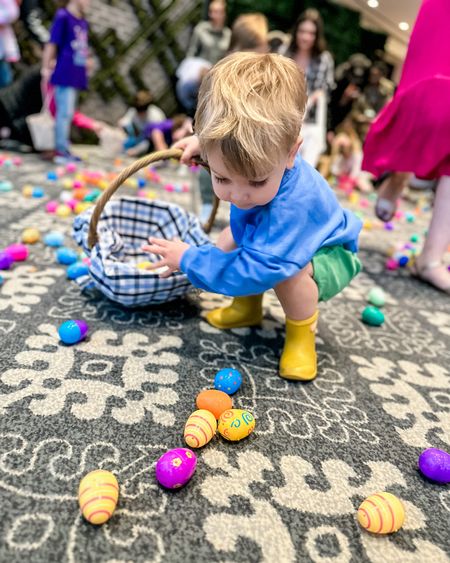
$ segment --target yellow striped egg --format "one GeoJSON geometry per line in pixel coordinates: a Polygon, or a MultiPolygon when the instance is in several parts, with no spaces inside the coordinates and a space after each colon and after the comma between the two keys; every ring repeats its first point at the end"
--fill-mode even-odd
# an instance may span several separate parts
{"type": "Polygon", "coordinates": [[[217,422],[215,416],[210,412],[200,408],[191,414],[186,423],[184,431],[184,438],[186,443],[189,447],[196,448],[202,447],[210,441],[215,434],[217,427],[217,422]]]}
{"type": "Polygon", "coordinates": [[[379,492],[370,496],[362,502],[358,510],[357,516],[359,524],[368,531],[378,534],[386,534],[395,532],[401,528],[404,522],[405,516],[404,508],[400,500],[393,494],[386,492],[379,492]]]}
{"type": "Polygon", "coordinates": [[[237,409],[228,409],[221,414],[219,419],[218,428],[219,433],[226,439],[232,441],[237,441],[243,439],[253,432],[255,425],[255,419],[251,413],[245,410],[237,409]]]}
{"type": "Polygon", "coordinates": [[[104,470],[95,470],[84,476],[80,483],[78,496],[80,508],[84,518],[93,524],[102,524],[109,520],[113,513],[117,504],[119,492],[119,486],[116,478],[111,472],[104,470]]]}

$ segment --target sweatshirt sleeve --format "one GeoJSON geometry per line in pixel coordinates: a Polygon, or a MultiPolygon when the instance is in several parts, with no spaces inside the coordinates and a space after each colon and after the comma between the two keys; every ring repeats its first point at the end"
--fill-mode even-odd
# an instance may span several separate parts
{"type": "Polygon", "coordinates": [[[191,247],[184,253],[181,263],[181,270],[186,274],[193,285],[204,290],[231,296],[242,296],[258,294],[272,288],[280,282],[296,274],[299,270],[299,266],[293,262],[283,261],[274,256],[251,249],[239,248],[230,252],[225,252],[211,245],[206,245],[199,247],[191,247]]]}

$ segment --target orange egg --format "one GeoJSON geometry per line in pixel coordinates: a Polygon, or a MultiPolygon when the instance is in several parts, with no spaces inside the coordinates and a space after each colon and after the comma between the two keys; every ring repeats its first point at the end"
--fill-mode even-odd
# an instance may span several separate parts
{"type": "Polygon", "coordinates": [[[199,393],[196,400],[197,409],[203,409],[209,411],[218,419],[223,412],[232,408],[232,399],[227,393],[217,390],[206,390],[199,393]]]}

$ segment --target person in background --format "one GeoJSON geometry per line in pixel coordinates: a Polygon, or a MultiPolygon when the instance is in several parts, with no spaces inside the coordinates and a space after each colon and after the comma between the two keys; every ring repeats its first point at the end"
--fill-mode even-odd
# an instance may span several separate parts
{"type": "Polygon", "coordinates": [[[231,34],[231,30],[225,25],[226,19],[226,2],[223,0],[214,0],[209,4],[208,17],[208,21],[202,21],[194,28],[187,52],[187,57],[197,57],[209,61],[212,65],[219,61],[225,54],[228,51],[231,34]]]}
{"type": "Polygon", "coordinates": [[[387,102],[392,93],[383,82],[387,75],[387,66],[381,61],[377,61],[371,67],[369,71],[368,81],[361,94],[354,100],[351,111],[350,116],[356,131],[361,141],[364,142],[368,129],[375,118],[387,102]]]}
{"type": "Polygon", "coordinates": [[[314,9],[308,9],[300,15],[295,24],[291,43],[286,53],[297,65],[299,69],[305,72],[307,84],[308,98],[304,127],[304,138],[301,150],[303,156],[311,165],[316,166],[320,155],[326,148],[326,108],[330,92],[334,85],[334,62],[332,56],[326,49],[322,19],[318,11],[314,9]]]}
{"type": "Polygon", "coordinates": [[[399,84],[394,96],[381,112],[370,128],[365,141],[363,167],[378,178],[386,172],[390,173],[380,186],[375,210],[378,217],[384,221],[388,221],[395,215],[397,200],[401,194],[408,171],[420,178],[438,179],[431,220],[422,251],[411,266],[411,272],[415,277],[450,295],[450,273],[443,261],[450,244],[450,104],[450,13],[448,0],[423,0],[410,40],[399,84]]]}
{"type": "MultiPolygon", "coordinates": [[[[152,98],[151,93],[147,90],[141,90],[136,93],[131,107],[127,111],[123,117],[119,120],[118,125],[127,133],[127,138],[124,143],[124,149],[129,156],[138,156],[149,151],[150,145],[150,140],[148,136],[149,131],[146,129],[150,123],[156,124],[164,121],[167,117],[160,108],[152,103],[152,98]]],[[[156,132],[154,143],[157,150],[161,150],[159,143],[159,136],[156,132]]]]}
{"type": "Polygon", "coordinates": [[[81,160],[70,152],[70,127],[76,107],[78,92],[87,89],[88,79],[87,73],[88,59],[88,24],[85,17],[89,4],[89,0],[69,0],[64,8],[58,10],[52,23],[50,38],[44,49],[42,67],[42,76],[45,86],[49,80],[55,87],[56,116],[55,121],[55,162],[63,162],[69,160],[81,160]]]}
{"type": "Polygon", "coordinates": [[[10,63],[17,62],[20,58],[20,54],[18,44],[11,24],[15,22],[19,16],[19,10],[18,3],[14,0],[0,0],[0,88],[7,86],[12,82],[12,73],[10,63]]]}

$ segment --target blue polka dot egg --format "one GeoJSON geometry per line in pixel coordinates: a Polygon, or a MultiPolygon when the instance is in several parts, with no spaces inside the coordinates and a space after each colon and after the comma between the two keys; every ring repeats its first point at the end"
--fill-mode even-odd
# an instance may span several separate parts
{"type": "Polygon", "coordinates": [[[241,373],[237,370],[232,368],[226,368],[219,371],[216,375],[214,381],[214,386],[216,390],[219,390],[231,395],[235,393],[238,390],[242,383],[242,377],[241,373]]]}

